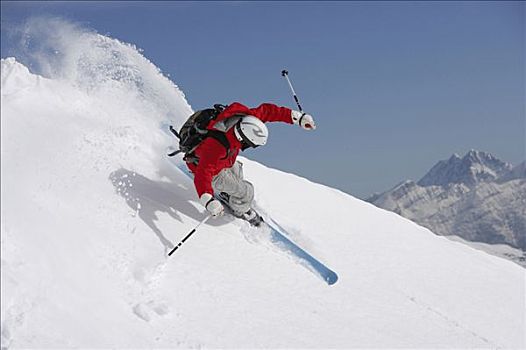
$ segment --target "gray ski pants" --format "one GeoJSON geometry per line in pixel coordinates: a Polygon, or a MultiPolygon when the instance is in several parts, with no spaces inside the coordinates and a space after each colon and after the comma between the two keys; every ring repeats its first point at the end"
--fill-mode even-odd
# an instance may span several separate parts
{"type": "Polygon", "coordinates": [[[222,192],[229,194],[229,205],[232,210],[237,213],[240,214],[247,212],[251,207],[254,196],[254,189],[251,183],[243,179],[243,173],[242,164],[238,161],[230,168],[225,168],[214,177],[212,182],[212,186],[217,195],[222,192]]]}

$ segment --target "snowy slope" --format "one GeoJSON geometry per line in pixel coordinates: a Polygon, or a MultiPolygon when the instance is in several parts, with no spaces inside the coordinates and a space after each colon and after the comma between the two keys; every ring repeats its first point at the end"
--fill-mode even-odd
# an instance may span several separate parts
{"type": "Polygon", "coordinates": [[[434,235],[418,225],[346,194],[243,158],[246,177],[255,184],[257,204],[290,232],[294,240],[340,274],[340,281],[331,287],[270,244],[265,234],[225,216],[203,226],[175,255],[166,259],[166,252],[204,217],[191,181],[163,155],[172,141],[158,126],[167,121],[179,125],[191,111],[182,93],[133,47],[94,33],[66,28],[60,52],[66,65],[51,63],[48,78],[37,76],[13,59],[2,60],[1,122],[2,138],[2,223],[1,236],[2,306],[1,310],[2,348],[43,348],[240,347],[244,348],[313,347],[487,347],[524,348],[525,270],[509,262],[434,235]]]}

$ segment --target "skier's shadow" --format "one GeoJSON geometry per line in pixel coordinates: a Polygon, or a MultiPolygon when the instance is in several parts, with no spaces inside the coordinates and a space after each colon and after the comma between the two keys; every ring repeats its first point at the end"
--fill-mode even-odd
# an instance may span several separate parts
{"type": "Polygon", "coordinates": [[[111,173],[109,178],[115,188],[116,192],[124,198],[128,206],[137,213],[138,217],[146,223],[156,235],[167,250],[173,248],[174,244],[166,238],[162,231],[157,227],[156,223],[159,212],[167,214],[178,221],[183,222],[180,213],[193,218],[199,222],[204,214],[190,203],[188,189],[183,186],[168,182],[157,181],[153,181],[135,172],[122,168],[111,173]]]}

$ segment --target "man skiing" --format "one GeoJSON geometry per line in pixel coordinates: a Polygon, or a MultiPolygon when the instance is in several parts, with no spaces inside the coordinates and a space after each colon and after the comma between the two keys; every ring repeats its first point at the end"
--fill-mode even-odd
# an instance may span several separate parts
{"type": "Polygon", "coordinates": [[[255,211],[251,209],[254,193],[253,185],[243,178],[242,164],[236,160],[239,151],[267,144],[268,130],[264,123],[269,122],[282,122],[298,125],[307,130],[314,130],[316,126],[311,115],[269,103],[265,103],[256,108],[249,108],[241,103],[235,102],[228,106],[207,126],[207,130],[219,130],[223,136],[219,137],[206,137],[190,154],[185,156],[185,160],[189,168],[194,175],[194,183],[201,203],[212,216],[216,217],[222,215],[224,211],[223,204],[213,196],[215,195],[229,207],[234,215],[244,219],[256,227],[260,224],[261,218],[255,211]]]}

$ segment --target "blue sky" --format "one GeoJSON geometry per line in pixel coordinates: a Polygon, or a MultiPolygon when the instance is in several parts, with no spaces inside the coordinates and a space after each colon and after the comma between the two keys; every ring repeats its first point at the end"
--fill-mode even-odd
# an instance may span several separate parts
{"type": "Polygon", "coordinates": [[[142,48],[145,56],[171,77],[183,91],[194,109],[203,108],[217,102],[239,101],[252,106],[268,102],[295,107],[288,86],[279,73],[287,68],[305,110],[315,117],[319,129],[311,133],[282,124],[270,125],[271,137],[267,146],[248,152],[249,156],[266,164],[332,186],[361,197],[386,190],[404,179],[418,179],[436,162],[455,153],[463,154],[472,148],[489,152],[506,161],[517,163],[525,159],[525,4],[521,2],[172,2],[2,2],[2,57],[16,54],[6,33],[7,29],[33,15],[58,15],[142,48]]]}

